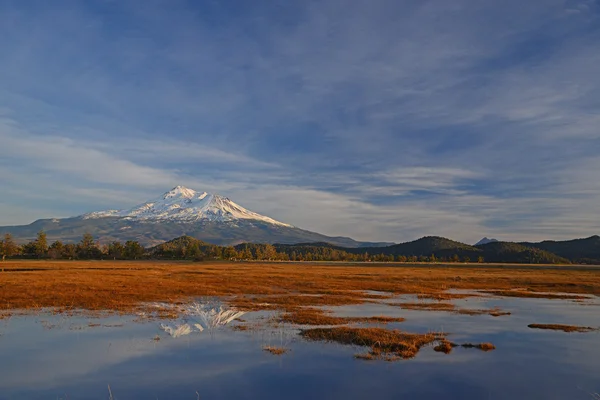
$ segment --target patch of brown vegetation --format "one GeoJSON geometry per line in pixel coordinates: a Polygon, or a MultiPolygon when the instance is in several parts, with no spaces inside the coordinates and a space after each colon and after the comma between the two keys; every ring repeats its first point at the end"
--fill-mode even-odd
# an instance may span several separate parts
{"type": "Polygon", "coordinates": [[[438,352],[442,352],[446,354],[449,354],[455,346],[457,345],[453,343],[446,340],[442,340],[439,344],[434,347],[434,351],[438,352]]]}
{"type": "Polygon", "coordinates": [[[372,316],[370,317],[356,317],[348,318],[351,322],[374,323],[384,324],[393,323],[404,322],[405,318],[398,317],[380,316],[372,316]]]}
{"type": "Polygon", "coordinates": [[[440,301],[444,300],[448,300],[461,299],[473,297],[481,297],[477,294],[465,293],[451,293],[443,292],[441,293],[426,293],[418,294],[417,297],[419,299],[426,300],[428,299],[440,301]]]}
{"type": "Polygon", "coordinates": [[[462,309],[456,310],[456,313],[466,315],[489,315],[495,317],[511,315],[511,312],[503,311],[497,308],[493,308],[495,309],[462,309]]]}
{"type": "Polygon", "coordinates": [[[464,315],[483,315],[487,314],[495,317],[507,315],[511,315],[511,313],[503,311],[497,308],[491,309],[458,309],[455,304],[440,302],[424,302],[420,303],[386,303],[389,305],[394,306],[398,306],[405,309],[422,310],[434,311],[451,312],[464,315]]]}
{"type": "Polygon", "coordinates": [[[421,310],[448,311],[454,311],[456,307],[455,305],[450,303],[436,302],[409,303],[408,302],[404,303],[391,303],[388,305],[398,306],[402,308],[408,309],[421,310]]]}
{"type": "Polygon", "coordinates": [[[246,331],[250,328],[246,325],[234,325],[233,327],[232,325],[232,330],[239,331],[246,331]]]}
{"type": "MultiPolygon", "coordinates": [[[[389,330],[381,328],[366,328],[336,327],[334,328],[319,328],[309,329],[301,331],[301,336],[308,340],[315,341],[319,341],[334,342],[347,345],[365,346],[371,348],[369,353],[372,359],[384,359],[392,357],[397,357],[405,359],[414,357],[418,352],[420,348],[435,341],[443,339],[443,334],[429,333],[421,334],[407,333],[396,330],[389,330]]],[[[365,359],[364,355],[357,357],[365,359]]]]}
{"type": "Polygon", "coordinates": [[[488,314],[494,317],[504,316],[511,315],[511,312],[504,311],[497,309],[493,309],[495,310],[491,310],[488,314]]]}
{"type": "Polygon", "coordinates": [[[483,351],[489,351],[494,350],[497,348],[491,343],[480,343],[478,344],[467,343],[459,345],[464,348],[476,348],[483,351]]]}
{"type": "Polygon", "coordinates": [[[599,329],[597,328],[587,327],[570,325],[556,324],[529,324],[528,327],[534,329],[553,330],[557,330],[565,332],[589,332],[594,331],[599,329]]]}
{"type": "Polygon", "coordinates": [[[290,350],[288,349],[283,347],[271,346],[265,346],[264,345],[263,350],[268,352],[274,355],[282,355],[288,352],[290,350]]]}
{"type": "MultiPolygon", "coordinates": [[[[445,291],[450,289],[487,290],[493,294],[524,297],[567,298],[584,298],[582,294],[600,295],[600,275],[599,271],[573,268],[552,269],[512,266],[503,268],[493,267],[469,268],[450,266],[434,266],[427,268],[405,264],[399,266],[355,264],[351,265],[335,264],[324,265],[299,263],[223,262],[208,263],[151,261],[62,261],[29,260],[2,262],[3,271],[0,282],[0,310],[56,308],[59,312],[70,313],[76,310],[106,310],[125,313],[137,312],[146,302],[184,302],[194,298],[220,296],[230,298],[233,305],[246,310],[261,310],[268,309],[290,311],[302,306],[359,304],[382,296],[364,292],[369,291],[439,297],[452,296],[445,291]],[[556,295],[552,297],[537,292],[564,292],[577,294],[572,296],[556,295]],[[508,290],[515,287],[526,288],[519,292],[508,290]]],[[[162,317],[174,317],[167,310],[162,317]]]]}
{"type": "Polygon", "coordinates": [[[370,361],[378,359],[373,354],[369,353],[359,353],[361,354],[356,354],[353,356],[357,359],[365,360],[370,361]]]}
{"type": "Polygon", "coordinates": [[[8,312],[0,312],[0,320],[4,319],[9,318],[12,316],[12,313],[8,312]]]}
{"type": "Polygon", "coordinates": [[[576,300],[580,300],[589,299],[588,297],[579,295],[563,294],[543,293],[531,292],[527,291],[505,290],[486,290],[485,293],[506,297],[532,298],[553,299],[576,300]]]}
{"type": "Polygon", "coordinates": [[[402,322],[406,319],[402,318],[385,316],[359,317],[338,317],[329,315],[325,310],[307,307],[308,308],[299,308],[285,313],[280,317],[280,321],[300,325],[343,325],[351,323],[376,323],[385,324],[395,322],[402,322]]]}

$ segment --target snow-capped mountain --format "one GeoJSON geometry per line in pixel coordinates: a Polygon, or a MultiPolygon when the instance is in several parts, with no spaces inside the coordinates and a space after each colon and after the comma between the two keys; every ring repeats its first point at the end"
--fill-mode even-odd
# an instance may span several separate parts
{"type": "Polygon", "coordinates": [[[111,217],[119,217],[128,220],[153,221],[194,222],[202,221],[221,222],[234,222],[238,220],[253,220],[281,226],[292,227],[292,226],[248,210],[225,197],[205,192],[199,192],[182,186],[178,186],[157,198],[143,203],[126,210],[110,210],[90,213],[80,216],[84,219],[93,219],[111,217]]]}
{"type": "Polygon", "coordinates": [[[156,198],[124,210],[112,210],[93,212],[71,218],[55,219],[40,219],[28,225],[5,227],[0,227],[0,234],[10,233],[20,242],[25,242],[35,239],[37,233],[41,230],[45,231],[49,241],[59,240],[69,243],[79,242],[84,233],[90,233],[102,244],[117,240],[121,241],[134,240],[145,246],[153,246],[186,235],[214,244],[225,245],[234,245],[245,242],[262,243],[280,243],[284,244],[325,242],[344,247],[384,246],[392,243],[359,242],[347,237],[332,237],[301,229],[249,210],[222,196],[194,190],[182,186],[178,186],[156,198]]]}

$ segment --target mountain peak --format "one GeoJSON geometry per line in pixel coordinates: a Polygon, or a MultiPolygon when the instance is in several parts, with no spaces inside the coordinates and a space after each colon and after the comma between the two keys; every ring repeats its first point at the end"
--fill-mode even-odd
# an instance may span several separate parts
{"type": "Polygon", "coordinates": [[[498,241],[497,239],[484,237],[485,238],[483,238],[475,244],[475,246],[482,245],[495,242],[499,242],[498,241]]]}
{"type": "MultiPolygon", "coordinates": [[[[190,199],[195,197],[199,193],[194,190],[184,186],[178,185],[163,195],[163,199],[175,198],[176,197],[182,198],[186,198],[190,199]]],[[[208,193],[204,192],[201,194],[205,195],[208,193]]]]}
{"type": "Polygon", "coordinates": [[[133,220],[151,222],[166,221],[190,223],[204,221],[231,223],[242,220],[262,222],[274,225],[291,227],[289,225],[248,210],[225,197],[205,192],[201,192],[182,186],[176,186],[158,198],[145,202],[127,210],[112,210],[89,213],[82,216],[83,219],[95,219],[109,217],[118,217],[133,220]]]}

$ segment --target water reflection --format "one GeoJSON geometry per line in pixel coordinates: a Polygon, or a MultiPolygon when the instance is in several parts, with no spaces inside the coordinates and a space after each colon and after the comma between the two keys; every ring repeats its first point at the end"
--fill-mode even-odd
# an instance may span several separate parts
{"type": "Polygon", "coordinates": [[[175,338],[188,335],[195,332],[202,332],[206,329],[211,331],[218,327],[224,326],[246,314],[246,312],[238,310],[232,307],[227,307],[219,302],[195,302],[181,306],[177,306],[165,303],[157,303],[153,306],[162,310],[167,309],[171,309],[179,313],[182,319],[174,324],[161,323],[160,328],[172,337],[175,338]]]}
{"type": "Polygon", "coordinates": [[[260,321],[261,313],[246,313],[243,319],[262,328],[245,331],[235,331],[226,327],[240,316],[239,311],[214,302],[171,307],[185,311],[173,322],[161,322],[175,329],[185,324],[189,325],[192,333],[211,330],[213,335],[195,334],[179,335],[179,340],[153,340],[161,323],[155,320],[140,321],[136,316],[112,316],[95,319],[79,316],[67,318],[46,314],[14,317],[0,321],[0,399],[108,399],[108,383],[115,399],[197,399],[196,391],[202,399],[256,398],[265,399],[356,399],[367,398],[390,399],[591,399],[589,393],[600,391],[600,352],[598,332],[576,334],[530,330],[526,325],[537,322],[600,326],[600,315],[596,308],[560,300],[499,298],[479,298],[454,301],[477,308],[499,307],[512,312],[511,316],[494,318],[488,315],[469,316],[433,311],[404,310],[396,306],[372,304],[331,308],[339,315],[365,316],[382,314],[405,317],[407,321],[391,327],[417,332],[444,329],[454,341],[493,342],[498,349],[490,353],[457,349],[449,355],[436,353],[430,348],[423,349],[415,359],[393,363],[355,361],[352,356],[362,349],[325,343],[309,343],[299,340],[289,342],[291,352],[279,358],[262,351],[266,338],[277,336],[282,328],[296,333],[296,327],[272,327],[260,321]]]}

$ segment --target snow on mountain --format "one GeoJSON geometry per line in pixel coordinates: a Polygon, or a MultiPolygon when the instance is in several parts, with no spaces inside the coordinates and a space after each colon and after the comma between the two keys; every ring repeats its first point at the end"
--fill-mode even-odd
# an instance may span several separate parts
{"type": "Polygon", "coordinates": [[[475,244],[475,246],[480,245],[488,244],[489,243],[498,242],[498,240],[497,239],[484,237],[480,241],[475,244]]]}
{"type": "Polygon", "coordinates": [[[177,186],[156,199],[138,205],[130,209],[124,210],[109,210],[89,213],[80,216],[84,219],[94,219],[110,217],[119,217],[134,220],[152,221],[193,222],[204,220],[216,222],[234,222],[238,220],[253,220],[281,226],[292,227],[286,224],[246,209],[227,198],[219,195],[196,191],[182,186],[177,186]]]}

